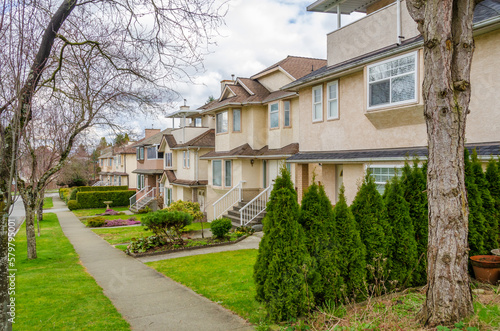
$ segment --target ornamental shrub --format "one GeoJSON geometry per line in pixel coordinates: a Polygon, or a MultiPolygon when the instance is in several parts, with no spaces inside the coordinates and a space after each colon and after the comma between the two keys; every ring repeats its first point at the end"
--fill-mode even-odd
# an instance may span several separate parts
{"type": "Polygon", "coordinates": [[[193,218],[189,213],[175,211],[171,212],[161,210],[161,211],[152,212],[145,215],[141,218],[142,225],[145,226],[146,230],[150,230],[157,236],[164,236],[172,242],[177,242],[182,243],[182,228],[192,223],[193,218]]]}
{"type": "Polygon", "coordinates": [[[416,286],[425,285],[427,282],[427,255],[428,233],[428,212],[426,188],[426,174],[418,165],[419,160],[415,160],[412,167],[406,162],[403,168],[401,182],[404,197],[409,206],[409,212],[415,233],[415,238],[417,246],[417,265],[415,271],[413,272],[411,285],[416,286]]]}
{"type": "Polygon", "coordinates": [[[283,321],[295,318],[307,312],[309,305],[309,300],[306,280],[310,270],[310,258],[305,245],[305,238],[302,228],[298,222],[299,212],[299,207],[295,190],[286,167],[282,167],[276,180],[267,206],[266,215],[263,221],[264,225],[264,235],[259,245],[259,249],[256,263],[254,267],[254,278],[257,292],[256,299],[264,304],[272,321],[283,321]]]}
{"type": "Polygon", "coordinates": [[[343,286],[343,282],[338,269],[338,259],[336,247],[331,241],[327,229],[332,227],[333,219],[333,211],[331,203],[326,194],[323,187],[314,182],[305,192],[302,201],[300,212],[299,222],[302,226],[304,230],[306,247],[311,257],[312,269],[309,273],[308,278],[308,285],[314,299],[315,305],[321,305],[327,301],[336,302],[340,301],[343,286]]]}
{"type": "Polygon", "coordinates": [[[198,202],[185,201],[181,200],[177,200],[177,201],[172,202],[169,207],[163,209],[163,210],[172,211],[180,211],[188,213],[192,216],[193,216],[193,220],[198,221],[196,220],[201,220],[204,218],[204,214],[200,210],[200,206],[198,202]]]}
{"type": "Polygon", "coordinates": [[[394,281],[394,286],[400,289],[410,285],[412,281],[412,274],[417,264],[417,244],[415,238],[415,233],[410,215],[409,205],[404,198],[402,185],[398,176],[394,176],[388,188],[386,204],[389,224],[391,225],[394,241],[390,248],[390,257],[389,261],[390,269],[389,279],[394,281]]]}
{"type": "Polygon", "coordinates": [[[211,229],[212,233],[216,238],[220,238],[221,239],[225,237],[229,232],[229,231],[232,227],[232,223],[230,219],[226,218],[221,218],[219,219],[213,220],[211,223],[211,229]]]}
{"type": "Polygon", "coordinates": [[[69,195],[69,200],[76,200],[76,195],[78,191],[78,189],[77,188],[73,188],[71,191],[71,193],[69,195]]]}
{"type": "Polygon", "coordinates": [[[495,206],[495,201],[492,197],[488,188],[488,184],[485,177],[482,167],[482,165],[478,158],[477,151],[474,149],[472,156],[472,170],[474,174],[474,180],[478,188],[478,191],[480,195],[482,206],[482,212],[485,220],[483,238],[484,250],[484,254],[489,254],[492,249],[498,248],[498,215],[495,206]]]}
{"type": "Polygon", "coordinates": [[[93,191],[91,192],[104,191],[121,191],[128,190],[128,186],[81,186],[77,188],[78,192],[86,192],[93,191]]]}
{"type": "MultiPolygon", "coordinates": [[[[486,169],[485,177],[488,189],[491,195],[494,200],[495,206],[494,211],[496,219],[500,221],[500,158],[498,163],[491,158],[486,169]]],[[[500,230],[498,227],[495,231],[497,240],[497,246],[500,246],[500,230]]]]}
{"type": "Polygon", "coordinates": [[[366,253],[365,246],[362,242],[356,222],[352,213],[346,202],[344,185],[340,189],[339,200],[335,206],[334,210],[335,222],[335,230],[332,234],[331,240],[335,243],[338,249],[338,263],[340,274],[345,284],[345,294],[346,301],[359,300],[365,298],[366,260],[366,253]]]}
{"type": "Polygon", "coordinates": [[[80,209],[80,207],[77,201],[75,200],[69,200],[67,204],[69,210],[73,210],[80,209]]]}
{"type": "Polygon", "coordinates": [[[105,206],[104,201],[112,201],[112,205],[111,203],[110,206],[128,206],[130,202],[130,197],[136,193],[133,191],[125,190],[127,191],[107,191],[85,192],[78,192],[76,195],[79,206],[83,209],[94,208],[101,208],[105,206]]]}
{"type": "Polygon", "coordinates": [[[481,255],[489,253],[484,249],[484,234],[486,221],[483,214],[483,210],[482,202],[478,186],[475,180],[473,167],[469,156],[469,152],[465,147],[464,152],[464,161],[465,183],[467,194],[467,198],[469,210],[469,216],[468,220],[469,230],[468,236],[469,256],[481,255]]]}
{"type": "Polygon", "coordinates": [[[127,247],[125,253],[130,255],[132,253],[141,253],[145,252],[150,249],[153,248],[165,245],[167,243],[162,236],[150,236],[145,238],[143,237],[138,239],[134,238],[131,239],[131,243],[127,247]]]}
{"type": "Polygon", "coordinates": [[[388,270],[384,270],[385,274],[380,275],[374,271],[378,262],[388,257],[388,251],[393,241],[391,233],[392,232],[388,222],[384,200],[378,191],[373,177],[368,171],[360,188],[351,206],[351,210],[359,230],[361,240],[365,246],[366,250],[366,264],[370,266],[367,275],[367,281],[371,284],[375,282],[375,278],[387,276],[388,270]]]}
{"type": "Polygon", "coordinates": [[[105,225],[106,221],[106,219],[105,218],[101,216],[96,216],[98,217],[94,217],[87,220],[87,227],[101,227],[105,225]]]}

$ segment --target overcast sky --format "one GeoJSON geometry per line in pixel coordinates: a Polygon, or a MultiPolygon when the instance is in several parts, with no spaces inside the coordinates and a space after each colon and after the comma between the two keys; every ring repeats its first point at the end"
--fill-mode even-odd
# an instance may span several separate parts
{"type": "MultiPolygon", "coordinates": [[[[231,79],[231,73],[238,77],[249,77],[290,55],[326,59],[326,34],[336,29],[336,15],[306,11],[306,7],[315,0],[230,0],[224,26],[219,29],[220,36],[215,39],[216,45],[210,47],[211,54],[207,55],[204,62],[205,71],[195,78],[195,84],[183,84],[178,86],[177,90],[182,96],[176,107],[183,104],[182,98],[187,99],[187,103],[193,110],[204,104],[209,96],[220,97],[220,80],[231,79]]],[[[171,127],[172,121],[162,116],[158,118],[137,119],[127,123],[134,128],[135,133],[142,137],[144,128],[162,128],[171,127]]],[[[342,16],[343,25],[361,16],[353,14],[353,17],[342,16]]],[[[166,112],[172,112],[176,109],[170,109],[166,112]]]]}

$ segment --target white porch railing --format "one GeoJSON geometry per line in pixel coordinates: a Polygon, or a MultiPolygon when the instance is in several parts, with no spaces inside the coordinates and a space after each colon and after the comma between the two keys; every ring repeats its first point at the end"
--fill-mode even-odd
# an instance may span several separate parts
{"type": "Polygon", "coordinates": [[[148,191],[146,190],[150,187],[146,186],[145,187],[141,189],[141,190],[137,192],[132,196],[129,199],[129,205],[131,209],[137,202],[137,196],[141,193],[143,194],[148,191]]]}
{"type": "Polygon", "coordinates": [[[241,226],[245,226],[262,213],[266,208],[273,186],[274,185],[270,185],[258,195],[248,203],[240,209],[240,222],[241,226]]]}
{"type": "Polygon", "coordinates": [[[104,181],[99,181],[95,183],[91,186],[108,186],[109,184],[108,182],[104,181]]]}
{"type": "Polygon", "coordinates": [[[244,181],[240,181],[240,182],[219,199],[213,204],[214,210],[214,219],[218,219],[228,210],[234,206],[238,202],[242,201],[242,188],[244,181]]]}

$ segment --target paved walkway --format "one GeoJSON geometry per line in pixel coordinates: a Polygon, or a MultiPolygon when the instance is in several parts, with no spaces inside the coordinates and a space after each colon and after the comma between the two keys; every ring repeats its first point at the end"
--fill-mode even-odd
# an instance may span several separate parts
{"type": "Polygon", "coordinates": [[[133,330],[246,330],[253,330],[253,327],[241,318],[215,303],[201,296],[184,286],[179,284],[148,267],[139,261],[114,248],[83,225],[73,213],[68,210],[62,211],[65,205],[58,197],[54,197],[54,206],[64,233],[73,245],[83,265],[101,287],[121,314],[130,324],[133,330]]]}

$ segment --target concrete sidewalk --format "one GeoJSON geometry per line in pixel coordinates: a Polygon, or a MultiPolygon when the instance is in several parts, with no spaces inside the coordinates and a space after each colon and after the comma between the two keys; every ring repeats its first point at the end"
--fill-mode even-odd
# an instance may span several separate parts
{"type": "MultiPolygon", "coordinates": [[[[252,326],[241,318],[215,303],[195,293],[183,285],[179,284],[148,267],[139,261],[114,248],[87,228],[70,211],[59,211],[57,215],[64,233],[73,245],[83,265],[103,289],[114,305],[122,315],[130,324],[133,330],[253,330],[252,326]]],[[[54,200],[54,210],[61,210],[65,205],[57,196],[54,200]]]]}

